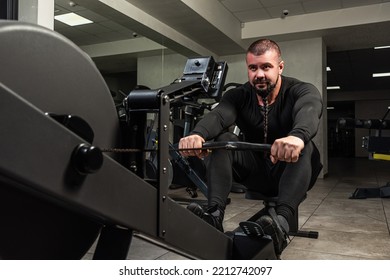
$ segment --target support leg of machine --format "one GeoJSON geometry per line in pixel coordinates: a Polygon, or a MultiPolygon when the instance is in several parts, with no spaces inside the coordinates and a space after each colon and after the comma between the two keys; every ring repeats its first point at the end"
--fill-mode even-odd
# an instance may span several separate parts
{"type": "Polygon", "coordinates": [[[97,246],[93,256],[93,260],[115,260],[126,259],[128,252],[132,239],[132,235],[133,231],[128,229],[121,228],[114,226],[105,226],[101,231],[97,246]]]}

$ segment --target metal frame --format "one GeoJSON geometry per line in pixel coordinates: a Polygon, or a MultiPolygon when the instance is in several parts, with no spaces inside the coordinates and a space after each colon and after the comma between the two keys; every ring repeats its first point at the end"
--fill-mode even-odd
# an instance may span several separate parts
{"type": "MultiPolygon", "coordinates": [[[[230,257],[231,240],[226,236],[201,220],[166,196],[167,188],[166,181],[167,175],[162,167],[159,172],[161,180],[159,190],[149,184],[125,168],[108,156],[104,156],[103,166],[97,173],[87,175],[78,184],[68,183],[78,181],[69,173],[71,155],[75,147],[85,141],[66,129],[12,91],[1,84],[0,89],[1,100],[0,111],[0,127],[5,131],[0,138],[0,147],[4,147],[0,160],[0,173],[3,178],[13,183],[24,190],[43,198],[52,200],[68,208],[78,211],[82,214],[96,218],[107,224],[114,224],[138,231],[167,243],[183,252],[196,258],[211,259],[225,259],[230,257]],[[10,118],[15,122],[9,122],[10,118]],[[39,165],[36,164],[39,157],[39,165]]],[[[161,158],[168,158],[167,150],[159,149],[161,158]]]]}

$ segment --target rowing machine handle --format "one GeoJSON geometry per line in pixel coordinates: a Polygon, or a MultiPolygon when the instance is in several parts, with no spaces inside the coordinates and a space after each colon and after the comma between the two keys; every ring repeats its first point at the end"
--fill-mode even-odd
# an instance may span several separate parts
{"type": "Polygon", "coordinates": [[[203,143],[203,148],[206,148],[211,150],[214,149],[218,149],[237,150],[243,150],[262,151],[269,152],[271,149],[271,144],[263,144],[246,142],[236,141],[219,141],[217,142],[207,142],[203,143]]]}

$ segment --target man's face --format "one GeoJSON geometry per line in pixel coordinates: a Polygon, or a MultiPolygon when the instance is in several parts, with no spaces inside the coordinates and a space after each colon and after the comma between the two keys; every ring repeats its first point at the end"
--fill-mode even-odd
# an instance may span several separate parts
{"type": "Polygon", "coordinates": [[[274,90],[279,81],[279,77],[282,73],[284,65],[284,62],[279,60],[280,58],[275,50],[268,50],[264,54],[257,56],[251,53],[247,53],[246,60],[248,72],[248,78],[251,85],[256,89],[257,93],[261,96],[266,96],[274,90]]]}

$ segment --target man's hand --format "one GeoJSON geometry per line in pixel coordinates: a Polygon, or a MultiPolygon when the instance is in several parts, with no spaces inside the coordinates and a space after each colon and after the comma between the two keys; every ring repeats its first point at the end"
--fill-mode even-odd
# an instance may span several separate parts
{"type": "MultiPolygon", "coordinates": [[[[201,136],[197,135],[191,135],[180,139],[179,144],[179,149],[185,149],[202,148],[203,144],[205,141],[201,136]]],[[[203,150],[199,149],[200,150],[194,150],[180,151],[181,155],[188,157],[189,156],[198,156],[196,157],[201,158],[206,157],[208,153],[207,150],[203,150]]]]}
{"type": "Polygon", "coordinates": [[[304,143],[303,140],[297,137],[293,136],[287,136],[287,137],[276,139],[271,147],[271,157],[270,155],[271,160],[274,164],[278,161],[293,162],[297,162],[299,158],[299,156],[304,147],[304,143]]]}

